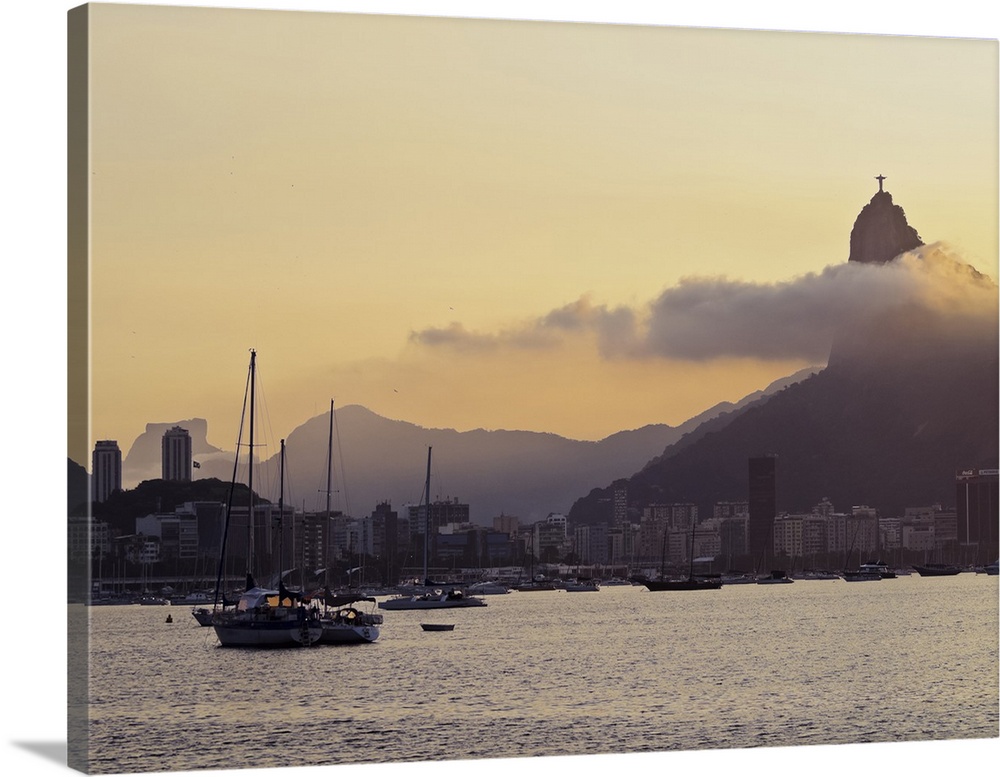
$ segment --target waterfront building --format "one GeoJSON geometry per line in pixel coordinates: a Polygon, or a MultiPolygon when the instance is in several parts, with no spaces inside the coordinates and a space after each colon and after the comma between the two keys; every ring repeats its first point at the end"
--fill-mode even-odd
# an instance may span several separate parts
{"type": "Polygon", "coordinates": [[[628,521],[628,485],[626,480],[620,480],[615,482],[613,486],[612,509],[612,525],[616,527],[620,526],[628,521]]]}
{"type": "Polygon", "coordinates": [[[161,446],[162,479],[167,481],[190,482],[192,470],[192,441],[188,431],[178,426],[174,426],[163,434],[161,446]]]}
{"type": "Polygon", "coordinates": [[[159,551],[157,560],[172,561],[195,560],[198,556],[198,534],[197,517],[190,514],[174,512],[170,513],[156,513],[137,518],[135,522],[136,534],[149,538],[156,537],[159,541],[159,551]]]}
{"type": "Polygon", "coordinates": [[[773,455],[764,455],[748,459],[748,510],[749,514],[748,533],[749,550],[755,559],[760,559],[759,569],[769,569],[771,565],[772,546],[771,535],[776,514],[776,465],[777,457],[773,455]]]}
{"type": "Polygon", "coordinates": [[[997,559],[998,553],[998,476],[998,469],[968,469],[956,473],[956,520],[957,538],[963,562],[975,564],[986,564],[997,559]]]}
{"type": "Polygon", "coordinates": [[[565,515],[551,512],[544,520],[536,522],[533,526],[533,545],[535,558],[544,561],[560,559],[567,555],[571,550],[572,544],[567,532],[567,520],[565,515]]]}
{"type": "Polygon", "coordinates": [[[713,506],[713,518],[720,519],[726,519],[749,515],[749,503],[746,501],[722,501],[716,502],[713,506]]]}
{"type": "Polygon", "coordinates": [[[731,567],[734,559],[749,556],[748,541],[748,531],[749,517],[748,512],[720,519],[718,527],[720,542],[719,556],[725,560],[727,569],[731,567]]]}
{"type": "Polygon", "coordinates": [[[117,442],[113,440],[103,440],[96,443],[92,456],[92,500],[96,502],[105,502],[112,493],[122,489],[122,454],[117,442]]]}
{"type": "Polygon", "coordinates": [[[786,556],[792,558],[803,558],[803,534],[804,516],[800,514],[782,514],[775,517],[773,532],[773,551],[776,556],[786,556]]]}
{"type": "Polygon", "coordinates": [[[70,516],[68,520],[67,553],[69,559],[75,561],[85,561],[91,558],[99,559],[110,554],[111,548],[111,527],[106,521],[100,521],[90,516],[70,516]]]}
{"type": "Polygon", "coordinates": [[[510,516],[502,513],[498,516],[493,517],[492,521],[493,531],[505,533],[512,537],[516,535],[519,527],[519,520],[517,516],[510,516]]]}

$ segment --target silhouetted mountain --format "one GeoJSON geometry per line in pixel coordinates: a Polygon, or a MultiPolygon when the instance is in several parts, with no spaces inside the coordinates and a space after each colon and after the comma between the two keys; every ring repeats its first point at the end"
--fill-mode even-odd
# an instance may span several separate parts
{"type": "MultiPolygon", "coordinates": [[[[192,440],[192,454],[200,464],[203,460],[210,461],[216,455],[224,452],[207,442],[207,420],[198,418],[166,423],[147,423],[145,432],[136,439],[123,459],[123,488],[129,488],[142,481],[162,478],[161,455],[162,438],[165,432],[174,427],[178,426],[188,431],[192,440]]],[[[231,477],[231,470],[225,477],[231,477]]],[[[228,456],[231,468],[231,456],[228,456]]]]}
{"type": "MultiPolygon", "coordinates": [[[[885,263],[884,252],[923,246],[887,192],[879,192],[858,218],[852,233],[851,261],[883,263],[887,272],[907,272],[906,280],[926,285],[924,292],[889,301],[870,315],[846,322],[835,340],[828,368],[740,412],[713,419],[668,448],[664,454],[627,480],[630,503],[693,502],[708,516],[715,501],[747,499],[749,457],[776,453],[778,511],[807,511],[826,496],[839,510],[866,503],[889,515],[899,515],[906,506],[955,503],[955,472],[968,467],[997,467],[998,389],[997,288],[990,278],[930,248],[885,263]],[[885,240],[877,233],[883,228],[892,234],[885,240]]],[[[582,522],[607,521],[612,484],[594,489],[575,503],[569,517],[582,522]]]]}
{"type": "MultiPolygon", "coordinates": [[[[660,424],[616,433],[598,442],[571,440],[557,435],[522,431],[429,429],[407,422],[386,419],[356,404],[335,411],[334,477],[332,507],[355,516],[368,515],[381,500],[398,507],[421,500],[426,471],[427,446],[433,447],[432,498],[456,498],[469,504],[472,520],[484,525],[503,512],[529,522],[569,508],[574,498],[592,483],[627,476],[707,419],[757,401],[763,396],[802,376],[788,377],[736,403],[721,403],[676,428],[660,424]]],[[[298,508],[323,509],[325,505],[329,411],[297,427],[286,437],[286,501],[298,508]]],[[[159,474],[160,451],[157,440],[171,424],[149,424],[142,443],[137,440],[126,460],[126,476],[135,477],[128,467],[159,474]]],[[[232,452],[220,452],[198,456],[201,466],[194,476],[228,481],[233,471],[232,452]]],[[[254,489],[277,501],[279,461],[274,454],[262,463],[254,489]]],[[[205,427],[194,427],[192,434],[197,451],[197,433],[204,441],[205,427]]]]}
{"type": "Polygon", "coordinates": [[[187,502],[228,502],[231,490],[235,505],[248,505],[247,487],[239,483],[233,491],[230,481],[211,478],[184,482],[157,479],[144,481],[134,488],[112,493],[105,502],[94,504],[93,517],[107,522],[123,535],[135,533],[135,519],[157,512],[173,512],[175,508],[187,502]]]}
{"type": "Polygon", "coordinates": [[[883,264],[906,252],[917,248],[923,244],[916,230],[909,226],[903,208],[894,204],[890,193],[882,190],[878,191],[858,215],[850,236],[850,250],[849,261],[855,262],[883,264]]]}

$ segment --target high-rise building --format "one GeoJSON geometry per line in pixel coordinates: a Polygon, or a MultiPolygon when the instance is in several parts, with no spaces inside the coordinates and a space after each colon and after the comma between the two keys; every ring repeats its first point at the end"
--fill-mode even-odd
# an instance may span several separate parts
{"type": "Polygon", "coordinates": [[[621,480],[614,483],[613,492],[613,505],[612,526],[619,527],[626,523],[628,518],[628,485],[626,480],[621,480]]]}
{"type": "Polygon", "coordinates": [[[965,563],[986,564],[996,559],[998,555],[998,510],[1000,506],[998,499],[998,469],[970,469],[956,473],[957,540],[965,563]]]}
{"type": "Polygon", "coordinates": [[[755,560],[760,559],[759,569],[766,570],[770,567],[770,561],[773,551],[772,527],[776,514],[776,455],[766,455],[749,458],[749,481],[748,495],[749,509],[748,536],[749,551],[755,560]]]}
{"type": "Polygon", "coordinates": [[[122,454],[116,440],[103,440],[96,443],[92,456],[93,492],[93,500],[97,502],[105,502],[114,491],[121,490],[122,484],[122,454]]]}
{"type": "Polygon", "coordinates": [[[162,479],[168,481],[190,482],[192,470],[192,441],[188,431],[176,425],[164,433],[162,440],[162,479]]]}

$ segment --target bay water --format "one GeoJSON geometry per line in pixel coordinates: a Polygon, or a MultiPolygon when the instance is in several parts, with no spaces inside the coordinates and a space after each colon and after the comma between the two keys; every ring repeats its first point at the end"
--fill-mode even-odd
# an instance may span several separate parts
{"type": "Polygon", "coordinates": [[[789,585],[733,585],[715,591],[651,592],[639,586],[605,587],[596,592],[522,592],[486,597],[488,607],[429,611],[385,611],[381,638],[373,644],[262,651],[219,647],[213,629],[197,625],[187,606],[107,606],[90,608],[90,754],[93,773],[108,773],[374,763],[998,737],[998,577],[965,573],[945,578],[902,577],[875,582],[799,581],[789,585]],[[424,632],[420,623],[454,623],[454,631],[424,632]]]}

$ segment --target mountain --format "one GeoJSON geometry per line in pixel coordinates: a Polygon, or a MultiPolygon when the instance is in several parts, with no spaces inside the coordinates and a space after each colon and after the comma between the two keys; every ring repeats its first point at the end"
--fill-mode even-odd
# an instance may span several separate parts
{"type": "Polygon", "coordinates": [[[849,262],[883,264],[906,252],[922,246],[923,242],[915,229],[908,224],[904,210],[899,206],[894,204],[891,194],[883,189],[880,180],[880,189],[858,215],[851,232],[849,262]]]}
{"type": "MultiPolygon", "coordinates": [[[[193,418],[169,423],[147,423],[145,432],[136,439],[123,459],[123,487],[130,488],[142,481],[162,478],[161,454],[162,435],[171,428],[178,426],[188,431],[192,440],[192,453],[196,461],[210,460],[218,454],[222,454],[223,450],[207,442],[207,419],[193,418]]],[[[232,456],[228,455],[230,471],[224,478],[231,479],[232,456]]]]}
{"type": "MultiPolygon", "coordinates": [[[[955,505],[955,472],[965,468],[998,466],[998,391],[997,287],[990,279],[947,255],[942,249],[924,246],[888,193],[879,191],[858,217],[852,232],[850,262],[877,265],[876,273],[890,273],[908,293],[888,298],[868,314],[845,321],[834,340],[828,368],[738,413],[714,418],[681,439],[627,480],[630,505],[654,502],[693,502],[708,516],[715,501],[748,499],[748,457],[776,454],[778,511],[807,511],[826,496],[838,510],[865,503],[888,515],[900,515],[905,507],[933,504],[955,505]]],[[[576,500],[568,516],[582,522],[607,521],[611,483],[576,500]]]]}
{"type": "MultiPolygon", "coordinates": [[[[432,447],[432,498],[455,499],[470,505],[470,518],[485,526],[498,514],[514,515],[527,522],[568,510],[578,493],[596,482],[628,476],[685,434],[708,419],[749,406],[792,381],[802,378],[802,374],[783,379],[735,403],[721,403],[677,427],[659,424],[616,433],[598,442],[572,440],[553,434],[520,431],[429,429],[408,422],[386,419],[361,406],[351,405],[336,409],[332,508],[357,516],[369,514],[381,500],[396,506],[420,501],[425,478],[428,445],[432,447]]],[[[300,425],[286,437],[286,500],[298,508],[323,509],[325,502],[330,413],[326,412],[300,425]]],[[[137,473],[151,473],[146,480],[160,477],[158,437],[175,424],[190,429],[199,466],[195,476],[226,481],[232,476],[232,455],[206,443],[206,426],[189,421],[148,425],[145,433],[134,443],[124,463],[127,482],[135,483],[137,473]]],[[[278,494],[279,461],[275,454],[262,461],[260,479],[255,479],[255,490],[276,501],[278,494]]]]}

